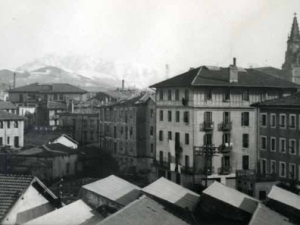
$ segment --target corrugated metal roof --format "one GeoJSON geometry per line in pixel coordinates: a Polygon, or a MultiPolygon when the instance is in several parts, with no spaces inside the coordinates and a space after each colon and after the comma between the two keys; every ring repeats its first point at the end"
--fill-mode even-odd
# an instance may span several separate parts
{"type": "Polygon", "coordinates": [[[225,203],[240,209],[249,213],[253,214],[258,204],[258,200],[255,199],[232,188],[230,188],[216,181],[212,184],[201,193],[205,194],[221,201],[225,203]]]}
{"type": "Polygon", "coordinates": [[[139,199],[133,202],[127,206],[112,215],[101,222],[97,225],[121,225],[119,224],[126,225],[156,225],[160,224],[167,225],[188,225],[188,223],[184,221],[167,211],[164,206],[145,196],[144,196],[139,199]]]}
{"type": "Polygon", "coordinates": [[[64,225],[69,224],[74,225],[87,224],[92,225],[98,223],[103,220],[103,217],[91,208],[81,200],[78,200],[74,202],[57,210],[53,211],[26,223],[23,225],[50,225],[54,224],[59,225],[64,225]]]}
{"type": "Polygon", "coordinates": [[[262,204],[259,204],[255,212],[252,217],[251,221],[250,221],[249,225],[290,225],[293,223],[288,222],[288,219],[274,211],[270,209],[262,204]]]}
{"type": "Polygon", "coordinates": [[[142,189],[143,192],[151,195],[166,201],[174,204],[183,208],[189,208],[190,210],[194,210],[199,200],[200,195],[185,188],[162,177],[161,178],[142,189]]]}
{"type": "Polygon", "coordinates": [[[140,196],[140,192],[141,188],[122,179],[116,176],[112,175],[110,176],[105,178],[89,184],[83,186],[82,188],[93,192],[99,195],[109,199],[118,203],[122,205],[126,205],[135,200],[140,196]]]}
{"type": "Polygon", "coordinates": [[[274,185],[268,195],[268,198],[279,202],[294,208],[298,210],[300,210],[300,196],[288,191],[278,187],[274,185]]]}

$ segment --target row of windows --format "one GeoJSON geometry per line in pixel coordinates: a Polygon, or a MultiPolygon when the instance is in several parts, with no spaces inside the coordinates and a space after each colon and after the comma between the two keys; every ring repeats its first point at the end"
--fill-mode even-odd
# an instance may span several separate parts
{"type": "MultiPolygon", "coordinates": [[[[173,101],[173,90],[169,89],[168,91],[167,89],[167,100],[171,101],[172,99],[173,101]]],[[[175,91],[175,101],[179,101],[180,99],[180,92],[177,88],[175,91]]],[[[185,89],[184,93],[184,97],[187,101],[189,98],[189,90],[187,89],[185,89]]],[[[159,92],[159,100],[164,100],[164,92],[165,91],[161,90],[159,92]]]]}
{"type": "MultiPolygon", "coordinates": [[[[279,177],[292,179],[296,179],[297,175],[297,170],[296,172],[297,166],[297,165],[293,163],[288,163],[281,161],[279,161],[279,168],[277,168],[277,162],[274,160],[267,161],[269,160],[262,158],[261,159],[261,172],[264,174],[269,174],[267,173],[274,174],[278,174],[279,176],[279,177]],[[288,169],[287,167],[288,164],[288,169]]],[[[300,180],[300,166],[299,164],[298,176],[299,182],[300,180]]]]}
{"type": "MultiPolygon", "coordinates": [[[[185,133],[185,142],[183,142],[187,145],[189,145],[190,141],[189,133],[185,133]]],[[[159,132],[159,141],[163,141],[164,139],[164,133],[161,129],[159,132]]],[[[180,142],[180,134],[179,132],[175,132],[175,137],[174,137],[176,142],[180,142]]],[[[172,131],[168,131],[168,140],[173,140],[173,138],[172,131]]]]}
{"type": "MultiPolygon", "coordinates": [[[[116,142],[112,142],[110,143],[111,147],[112,149],[113,147],[114,154],[116,154],[119,148],[120,153],[121,152],[123,152],[123,150],[124,150],[126,154],[129,149],[129,152],[133,152],[133,151],[135,144],[136,143],[116,142]]],[[[151,154],[154,153],[155,149],[154,148],[154,144],[152,143],[150,143],[150,152],[151,154]]],[[[106,146],[106,148],[109,148],[109,146],[106,146]]],[[[108,145],[108,142],[107,143],[108,145]]]]}
{"type": "MultiPolygon", "coordinates": [[[[165,162],[172,163],[172,159],[171,154],[169,151],[167,156],[168,157],[167,160],[164,158],[164,153],[163,151],[159,151],[159,162],[161,163],[165,162]]],[[[189,155],[185,155],[184,159],[185,161],[184,165],[186,166],[184,167],[190,167],[190,160],[189,155]]]]}
{"type": "MultiPolygon", "coordinates": [[[[186,111],[184,112],[183,113],[183,122],[188,123],[189,121],[189,113],[190,112],[186,111]]],[[[169,110],[167,115],[168,115],[168,120],[166,121],[171,122],[172,122],[173,118],[173,112],[169,110]]],[[[180,122],[180,111],[176,111],[175,114],[175,122],[180,122]]],[[[159,121],[164,121],[164,112],[165,111],[161,110],[159,112],[159,121]]]]}
{"type": "MultiPolygon", "coordinates": [[[[267,113],[261,113],[260,116],[260,126],[263,127],[267,127],[268,125],[268,120],[269,122],[269,126],[272,128],[276,128],[278,123],[280,128],[287,128],[287,126],[291,129],[296,129],[297,125],[296,120],[296,114],[290,114],[287,122],[287,115],[285,114],[279,114],[279,120],[277,120],[277,115],[274,113],[272,113],[271,112],[269,120],[267,113]]],[[[300,128],[300,114],[299,116],[299,130],[300,128]]]]}
{"type": "MultiPolygon", "coordinates": [[[[11,140],[10,137],[6,137],[6,145],[9,145],[14,144],[15,147],[19,147],[19,136],[15,136],[13,142],[14,140],[14,143],[10,143],[11,140]]],[[[0,146],[3,146],[4,145],[3,141],[3,137],[0,137],[0,146]]]]}
{"type": "MultiPolygon", "coordinates": [[[[7,121],[6,124],[8,126],[6,126],[9,130],[11,127],[11,123],[13,122],[13,124],[14,128],[18,128],[19,126],[19,122],[18,121],[7,121]]],[[[0,122],[0,129],[3,129],[5,122],[1,121],[0,122]]]]}
{"type": "MultiPolygon", "coordinates": [[[[241,126],[249,126],[250,121],[249,116],[249,112],[242,112],[241,115],[241,126]]],[[[213,113],[211,112],[204,112],[204,121],[207,122],[212,122],[213,120],[213,113]]],[[[231,120],[231,116],[230,112],[223,112],[223,123],[229,123],[231,120]]]]}
{"type": "MultiPolygon", "coordinates": [[[[269,148],[271,152],[276,152],[277,150],[277,146],[279,147],[278,151],[281,153],[286,153],[288,148],[288,150],[289,154],[296,155],[297,153],[297,143],[295,139],[289,139],[287,143],[287,141],[286,138],[279,138],[278,141],[276,137],[270,137],[269,142],[270,148],[269,148]]],[[[268,148],[268,140],[266,136],[261,136],[260,139],[260,149],[263,150],[267,150],[268,148]]],[[[299,149],[300,147],[300,139],[299,141],[299,149]]]]}

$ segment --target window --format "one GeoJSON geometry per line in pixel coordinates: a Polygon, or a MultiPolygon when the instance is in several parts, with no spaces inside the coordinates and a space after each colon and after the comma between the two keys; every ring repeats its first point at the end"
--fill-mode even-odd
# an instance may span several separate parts
{"type": "Polygon", "coordinates": [[[189,165],[189,156],[187,155],[185,155],[185,165],[188,169],[189,165]]]}
{"type": "Polygon", "coordinates": [[[207,89],[206,91],[205,89],[205,98],[206,102],[207,100],[211,100],[212,98],[212,90],[211,89],[207,89]]]}
{"type": "Polygon", "coordinates": [[[160,153],[159,156],[159,160],[161,164],[163,161],[163,151],[158,152],[160,153]]]}
{"type": "Polygon", "coordinates": [[[184,121],[185,123],[189,123],[189,113],[190,112],[186,111],[184,113],[184,121]]]}
{"type": "Polygon", "coordinates": [[[171,101],[172,99],[172,91],[170,90],[168,90],[168,100],[171,101]]]}
{"type": "Polygon", "coordinates": [[[271,128],[275,128],[276,126],[276,114],[271,114],[271,118],[270,116],[271,121],[270,122],[271,128]]]}
{"type": "Polygon", "coordinates": [[[0,129],[3,129],[3,121],[0,121],[0,129]]]}
{"type": "Polygon", "coordinates": [[[211,123],[212,121],[212,112],[204,112],[204,122],[211,123]]]}
{"type": "Polygon", "coordinates": [[[286,177],[286,163],[284,162],[279,162],[279,176],[282,177],[286,177]]]}
{"type": "Polygon", "coordinates": [[[243,171],[244,170],[248,170],[249,168],[249,156],[247,155],[243,155],[242,160],[243,171]]]}
{"type": "Polygon", "coordinates": [[[260,144],[260,149],[262,150],[266,150],[267,146],[267,138],[265,136],[261,136],[260,139],[261,143],[260,144]]]}
{"type": "Polygon", "coordinates": [[[279,147],[280,147],[279,151],[282,153],[285,153],[286,151],[286,139],[284,138],[280,138],[280,142],[279,147]]]}
{"type": "Polygon", "coordinates": [[[153,118],[154,116],[154,109],[150,109],[150,117],[153,118]]]}
{"type": "Polygon", "coordinates": [[[172,132],[170,131],[168,131],[168,140],[172,140],[172,132]]]}
{"type": "Polygon", "coordinates": [[[11,144],[10,143],[10,137],[7,137],[7,145],[11,144]]]}
{"type": "Polygon", "coordinates": [[[9,130],[10,126],[10,121],[7,121],[7,127],[9,130]]]}
{"type": "Polygon", "coordinates": [[[286,126],[286,115],[284,114],[280,114],[280,121],[279,122],[280,128],[285,128],[286,126]]]}
{"type": "Polygon", "coordinates": [[[163,121],[163,110],[160,110],[160,121],[163,121]]]}
{"type": "Polygon", "coordinates": [[[159,93],[159,100],[163,100],[163,90],[160,90],[159,93]]]}
{"type": "Polygon", "coordinates": [[[154,144],[152,142],[150,145],[150,152],[153,153],[154,151],[154,144]]]}
{"type": "Polygon", "coordinates": [[[271,137],[270,139],[270,143],[271,147],[270,149],[272,152],[276,152],[276,138],[275,137],[271,137]]]}
{"type": "Polygon", "coordinates": [[[0,137],[0,146],[3,146],[3,137],[0,137]]]}
{"type": "Polygon", "coordinates": [[[242,112],[241,115],[241,125],[244,126],[249,126],[249,112],[242,112]]]}
{"type": "Polygon", "coordinates": [[[228,89],[227,91],[226,89],[224,95],[223,100],[225,101],[229,101],[230,99],[230,90],[228,89]]]}
{"type": "Polygon", "coordinates": [[[296,165],[291,163],[289,165],[289,178],[291,179],[295,179],[296,177],[296,165]]]}
{"type": "Polygon", "coordinates": [[[267,163],[266,159],[261,159],[261,172],[262,174],[266,174],[267,172],[267,163]]]}
{"type": "Polygon", "coordinates": [[[114,142],[114,154],[118,153],[117,152],[117,142],[114,142]]]}
{"type": "Polygon", "coordinates": [[[168,122],[172,122],[172,111],[168,111],[168,122]]]}
{"type": "Polygon", "coordinates": [[[223,123],[225,124],[229,124],[230,122],[230,112],[224,112],[223,115],[223,123]]]}
{"type": "Polygon", "coordinates": [[[189,134],[187,132],[185,135],[185,144],[188,145],[189,145],[189,134]]]}
{"type": "Polygon", "coordinates": [[[18,121],[14,121],[14,128],[18,128],[18,121]]]}
{"type": "Polygon", "coordinates": [[[249,101],[249,91],[243,91],[242,96],[242,100],[245,101],[249,101]]]}
{"type": "Polygon", "coordinates": [[[243,148],[248,148],[249,146],[249,134],[243,134],[243,148]]]}
{"type": "Polygon", "coordinates": [[[267,125],[267,115],[264,113],[261,114],[261,119],[260,124],[261,122],[261,127],[266,127],[267,125]]]}
{"type": "Polygon", "coordinates": [[[294,139],[290,139],[289,142],[289,153],[293,155],[297,154],[296,153],[296,140],[294,139]]]}
{"type": "Polygon", "coordinates": [[[290,115],[289,118],[289,127],[292,129],[296,129],[296,115],[290,115]]]}
{"type": "Polygon", "coordinates": [[[163,131],[159,131],[159,141],[163,141],[163,131]]]}
{"type": "Polygon", "coordinates": [[[212,145],[212,134],[205,134],[204,137],[204,145],[212,145]]]}
{"type": "Polygon", "coordinates": [[[176,111],[176,122],[180,122],[180,111],[176,111]]]}
{"type": "Polygon", "coordinates": [[[223,144],[227,144],[230,145],[231,139],[231,137],[229,133],[225,133],[225,135],[224,133],[222,137],[223,141],[222,139],[223,144]]]}
{"type": "Polygon", "coordinates": [[[272,174],[276,174],[276,161],[275,160],[271,160],[270,163],[270,173],[272,174]]]}
{"type": "Polygon", "coordinates": [[[187,89],[185,89],[185,100],[187,100],[188,102],[189,98],[189,90],[187,89]]]}
{"type": "Polygon", "coordinates": [[[153,126],[151,126],[150,129],[150,136],[153,136],[154,130],[153,126]]]}
{"type": "Polygon", "coordinates": [[[180,100],[179,91],[177,88],[175,91],[175,100],[178,101],[180,100]]]}

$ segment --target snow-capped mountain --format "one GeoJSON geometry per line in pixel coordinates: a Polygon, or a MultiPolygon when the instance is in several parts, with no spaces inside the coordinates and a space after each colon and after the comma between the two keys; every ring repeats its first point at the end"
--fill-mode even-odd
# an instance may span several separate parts
{"type": "Polygon", "coordinates": [[[97,59],[90,56],[80,55],[68,55],[62,56],[60,55],[50,54],[21,66],[16,70],[29,72],[33,76],[42,69],[44,73],[47,69],[56,81],[60,79],[67,80],[66,82],[71,83],[79,79],[81,86],[95,86],[97,85],[104,86],[121,87],[121,79],[125,79],[125,86],[128,87],[145,88],[158,80],[158,71],[139,64],[116,61],[118,62],[107,61],[102,59],[97,59]],[[75,80],[71,80],[73,76],[75,80]],[[66,75],[67,79],[64,79],[66,75]]]}

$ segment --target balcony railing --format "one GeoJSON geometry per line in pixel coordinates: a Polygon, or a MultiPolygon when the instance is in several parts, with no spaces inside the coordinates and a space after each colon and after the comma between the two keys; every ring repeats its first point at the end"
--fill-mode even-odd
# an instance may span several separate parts
{"type": "Polygon", "coordinates": [[[214,122],[210,121],[205,121],[204,120],[202,129],[205,131],[209,131],[213,130],[214,126],[214,122]]]}
{"type": "Polygon", "coordinates": [[[219,148],[220,152],[223,153],[230,153],[232,150],[233,143],[226,143],[222,144],[219,148]]]}
{"type": "Polygon", "coordinates": [[[218,169],[218,173],[222,175],[230,174],[232,171],[232,167],[230,166],[223,166],[218,169]]]}
{"type": "Polygon", "coordinates": [[[220,130],[225,131],[230,131],[232,128],[232,122],[231,121],[229,122],[222,122],[220,125],[220,130]]]}

